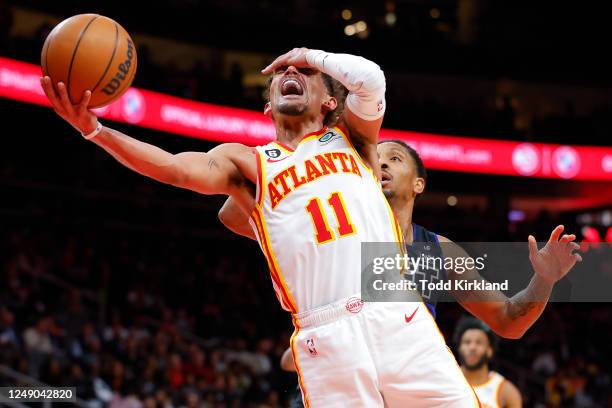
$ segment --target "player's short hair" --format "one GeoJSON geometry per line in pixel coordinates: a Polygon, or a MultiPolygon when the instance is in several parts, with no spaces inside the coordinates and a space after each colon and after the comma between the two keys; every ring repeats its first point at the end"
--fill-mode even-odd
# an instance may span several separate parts
{"type": "Polygon", "coordinates": [[[401,140],[397,139],[391,139],[387,140],[379,141],[379,144],[388,143],[394,143],[399,145],[403,147],[408,153],[412,158],[415,164],[417,172],[418,177],[423,178],[426,182],[427,178],[427,172],[422,160],[418,152],[405,142],[401,140]]]}
{"type": "Polygon", "coordinates": [[[324,126],[334,126],[338,121],[343,112],[346,98],[348,91],[341,83],[327,74],[321,73],[323,81],[327,89],[329,95],[333,97],[337,100],[337,106],[334,110],[327,113],[324,119],[324,126]]]}
{"type": "MultiPolygon", "coordinates": [[[[329,95],[337,99],[337,108],[327,113],[323,121],[324,126],[330,127],[336,125],[343,112],[346,98],[348,91],[341,83],[327,74],[321,72],[322,79],[329,95]]],[[[273,76],[269,76],[265,96],[269,102],[270,97],[270,88],[273,76]]]]}
{"type": "Polygon", "coordinates": [[[497,347],[498,339],[489,326],[480,320],[470,316],[463,316],[458,322],[453,336],[453,340],[455,347],[459,347],[463,335],[467,330],[474,329],[481,330],[486,334],[490,345],[494,352],[497,347]]]}

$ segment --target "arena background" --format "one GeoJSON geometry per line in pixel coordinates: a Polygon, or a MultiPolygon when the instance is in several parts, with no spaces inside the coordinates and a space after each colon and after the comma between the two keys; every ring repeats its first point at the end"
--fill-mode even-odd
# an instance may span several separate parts
{"type": "MultiPolygon", "coordinates": [[[[112,1],[0,1],[0,110],[2,118],[0,176],[2,199],[0,203],[0,384],[5,385],[34,384],[77,386],[80,407],[283,407],[295,392],[296,376],[280,371],[279,360],[292,332],[290,317],[279,309],[264,261],[255,243],[228,233],[216,219],[223,197],[204,197],[159,184],[128,171],[101,150],[88,143],[44,105],[30,81],[34,67],[16,61],[38,64],[41,46],[50,29],[65,17],[85,12],[101,13],[120,22],[132,35],[139,49],[139,68],[133,86],[189,100],[260,111],[263,107],[265,80],[258,71],[276,55],[297,45],[362,55],[379,63],[387,75],[389,108],[383,128],[411,131],[400,134],[419,143],[436,134],[436,146],[450,148],[450,157],[425,157],[430,173],[426,193],[415,208],[415,222],[457,241],[525,241],[530,232],[543,241],[558,222],[578,235],[580,241],[612,242],[612,79],[608,54],[610,36],[609,14],[599,3],[499,2],[480,0],[405,0],[372,2],[175,0],[144,3],[112,1]],[[461,167],[456,151],[474,144],[485,151],[496,141],[525,142],[526,150],[501,171],[493,154],[488,167],[461,167]],[[598,162],[583,154],[583,146],[597,146],[598,162]],[[574,146],[555,156],[550,154],[561,145],[574,146]],[[454,135],[470,139],[444,139],[454,135]]],[[[493,365],[520,387],[526,407],[612,407],[609,337],[612,333],[612,309],[609,304],[555,304],[550,304],[540,319],[520,341],[502,341],[493,365]]],[[[139,126],[130,114],[138,116],[142,100],[134,99],[107,124],[173,152],[211,149],[218,140],[240,140],[248,134],[225,135],[183,124],[174,133],[139,126]]],[[[439,304],[439,324],[448,341],[463,310],[456,304],[439,304]]],[[[222,115],[261,119],[253,113],[221,110],[222,115]]],[[[212,106],[179,102],[204,115],[212,106]]]]}

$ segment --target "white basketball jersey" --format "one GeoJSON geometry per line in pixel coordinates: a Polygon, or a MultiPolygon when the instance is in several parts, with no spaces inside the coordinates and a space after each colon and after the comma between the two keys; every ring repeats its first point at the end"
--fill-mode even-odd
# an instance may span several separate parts
{"type": "Polygon", "coordinates": [[[491,371],[489,374],[489,378],[487,382],[478,386],[472,386],[475,392],[480,401],[483,408],[502,408],[502,407],[499,395],[502,384],[505,380],[503,376],[497,372],[491,371]]]}
{"type": "Polygon", "coordinates": [[[306,311],[358,293],[361,289],[361,242],[402,242],[402,234],[374,173],[361,159],[343,130],[336,127],[305,135],[294,151],[276,141],[257,148],[258,164],[257,203],[250,219],[262,250],[267,259],[276,293],[284,309],[296,313],[306,311]]]}

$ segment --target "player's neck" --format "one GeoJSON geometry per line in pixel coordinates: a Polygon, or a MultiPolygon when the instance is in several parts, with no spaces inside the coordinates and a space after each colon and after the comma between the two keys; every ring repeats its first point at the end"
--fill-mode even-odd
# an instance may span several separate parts
{"type": "Polygon", "coordinates": [[[275,121],[277,140],[293,148],[295,148],[304,135],[318,131],[324,127],[321,118],[309,118],[287,116],[275,121]]]}
{"type": "Polygon", "coordinates": [[[412,200],[406,201],[398,197],[392,197],[389,201],[398,222],[404,235],[404,241],[408,244],[412,244],[413,240],[414,240],[412,224],[412,218],[414,203],[412,200]]]}
{"type": "Polygon", "coordinates": [[[463,365],[461,368],[469,384],[473,386],[479,386],[487,382],[489,378],[489,368],[487,363],[481,367],[475,370],[467,370],[463,365]]]}

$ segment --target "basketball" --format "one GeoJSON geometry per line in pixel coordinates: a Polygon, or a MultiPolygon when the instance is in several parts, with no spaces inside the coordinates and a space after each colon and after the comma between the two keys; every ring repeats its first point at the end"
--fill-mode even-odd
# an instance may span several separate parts
{"type": "Polygon", "coordinates": [[[41,55],[41,66],[43,74],[50,77],[54,86],[60,81],[64,83],[72,104],[78,104],[86,90],[93,92],[88,108],[97,108],[110,104],[121,96],[129,87],[133,81],[137,66],[137,58],[135,46],[127,31],[115,21],[107,17],[95,14],[82,14],[68,18],[56,26],[49,34],[44,43],[41,55]]]}

